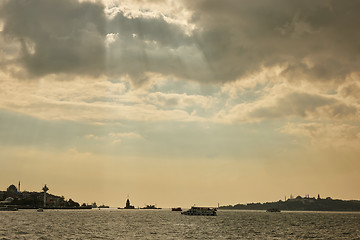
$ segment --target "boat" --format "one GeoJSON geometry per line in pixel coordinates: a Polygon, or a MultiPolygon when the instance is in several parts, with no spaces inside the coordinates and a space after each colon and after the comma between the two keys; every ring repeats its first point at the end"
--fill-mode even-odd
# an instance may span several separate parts
{"type": "Polygon", "coordinates": [[[194,207],[194,206],[190,208],[192,209],[186,210],[188,211],[181,212],[181,214],[186,215],[191,215],[208,216],[216,216],[217,214],[217,210],[216,208],[204,207],[194,207]]]}
{"type": "Polygon", "coordinates": [[[1,206],[0,209],[0,211],[18,211],[18,208],[14,206],[1,206]]]}
{"type": "Polygon", "coordinates": [[[182,208],[180,207],[176,207],[178,208],[172,208],[172,211],[182,211],[182,208]]]}
{"type": "Polygon", "coordinates": [[[108,208],[110,207],[105,205],[101,205],[97,207],[100,209],[101,208],[108,208]]]}
{"type": "Polygon", "coordinates": [[[269,208],[271,209],[267,209],[266,212],[281,212],[281,210],[277,208],[269,208]]]}
{"type": "Polygon", "coordinates": [[[38,207],[37,212],[43,212],[45,210],[43,208],[39,208],[38,207]]]}
{"type": "Polygon", "coordinates": [[[0,211],[18,211],[18,208],[14,205],[10,204],[14,201],[14,198],[10,197],[7,197],[4,201],[0,201],[0,211]]]}
{"type": "Polygon", "coordinates": [[[140,209],[160,209],[162,208],[158,208],[154,205],[145,205],[147,206],[140,209]]]}

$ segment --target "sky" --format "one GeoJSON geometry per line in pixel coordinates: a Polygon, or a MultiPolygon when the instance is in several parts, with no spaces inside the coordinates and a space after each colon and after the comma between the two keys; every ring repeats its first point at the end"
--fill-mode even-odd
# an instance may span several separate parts
{"type": "Polygon", "coordinates": [[[215,206],[241,203],[275,201],[291,196],[305,195],[360,200],[360,32],[358,28],[360,1],[318,0],[289,1],[285,0],[111,0],[95,1],[61,0],[2,0],[0,6],[0,189],[4,190],[11,184],[21,183],[21,191],[40,191],[46,183],[50,193],[83,203],[95,202],[116,207],[124,207],[127,195],[135,207],[153,203],[161,207],[215,206]]]}

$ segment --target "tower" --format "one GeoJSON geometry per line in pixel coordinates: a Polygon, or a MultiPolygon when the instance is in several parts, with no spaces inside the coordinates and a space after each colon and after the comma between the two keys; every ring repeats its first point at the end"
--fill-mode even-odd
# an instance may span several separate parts
{"type": "Polygon", "coordinates": [[[46,205],[46,192],[49,190],[47,186],[46,187],[46,183],[42,190],[44,191],[44,209],[46,205]]]}
{"type": "Polygon", "coordinates": [[[125,205],[124,209],[135,209],[133,208],[135,207],[130,204],[129,195],[128,195],[126,203],[126,207],[125,205]]]}
{"type": "Polygon", "coordinates": [[[129,199],[127,199],[126,204],[126,208],[129,208],[130,207],[130,203],[129,199]]]}
{"type": "Polygon", "coordinates": [[[18,187],[18,191],[20,194],[20,182],[19,180],[18,187]]]}

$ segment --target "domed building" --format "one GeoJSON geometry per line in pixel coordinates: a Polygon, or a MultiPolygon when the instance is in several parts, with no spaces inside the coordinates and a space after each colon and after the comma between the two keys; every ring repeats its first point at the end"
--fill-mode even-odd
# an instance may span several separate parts
{"type": "Polygon", "coordinates": [[[10,193],[17,193],[18,191],[15,185],[11,184],[13,185],[11,185],[7,188],[7,192],[10,193]]]}

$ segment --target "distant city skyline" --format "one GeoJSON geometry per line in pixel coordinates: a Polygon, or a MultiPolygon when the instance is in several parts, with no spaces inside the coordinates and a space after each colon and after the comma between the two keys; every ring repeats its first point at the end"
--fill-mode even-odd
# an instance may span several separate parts
{"type": "Polygon", "coordinates": [[[360,2],[356,0],[289,1],[285,0],[195,0],[122,0],[81,1],[73,0],[2,0],[0,6],[0,190],[21,181],[21,190],[39,191],[46,183],[50,193],[72,198],[79,202],[106,204],[112,206],[123,206],[129,193],[131,202],[135,207],[153,204],[164,207],[213,206],[252,202],[276,201],[290,195],[329,196],[342,199],[360,199],[360,54],[359,50],[360,34],[358,29],[360,2]]]}
{"type": "MultiPolygon", "coordinates": [[[[46,200],[44,192],[48,192],[49,189],[45,183],[44,187],[40,191],[32,190],[28,190],[20,191],[20,180],[17,187],[13,184],[9,185],[6,189],[0,189],[0,201],[2,197],[4,199],[7,197],[2,195],[4,193],[10,194],[10,196],[13,196],[12,201],[15,197],[19,201],[29,200],[30,195],[27,195],[31,193],[43,194],[44,198],[45,199],[41,203],[48,201],[49,207],[61,207],[56,205],[56,203],[60,204],[64,204],[66,200],[70,200],[71,202],[75,202],[75,204],[80,204],[76,207],[83,206],[87,206],[85,207],[91,206],[94,208],[100,207],[113,208],[124,209],[122,208],[129,209],[133,209],[142,208],[146,206],[153,206],[162,208],[156,204],[144,204],[144,206],[138,206],[136,207],[132,205],[131,206],[129,194],[126,198],[125,206],[120,205],[116,205],[110,206],[105,203],[97,205],[96,201],[91,202],[87,201],[78,203],[70,196],[65,197],[64,195],[51,195],[50,199],[46,200]],[[28,194],[25,196],[23,196],[24,192],[28,194]],[[57,200],[55,199],[60,199],[61,201],[57,200]]],[[[324,200],[324,199],[329,200],[333,199],[329,196],[324,197],[326,198],[321,198],[320,194],[317,194],[317,196],[310,196],[310,194],[306,194],[303,196],[299,195],[295,195],[295,198],[291,193],[289,196],[285,196],[284,203],[288,200],[301,199],[307,199],[311,201],[311,199],[324,200]]],[[[254,203],[257,204],[261,202],[255,201],[256,202],[241,203],[244,204],[250,204],[252,207],[254,203]]],[[[277,201],[272,202],[282,202],[282,198],[277,201]]],[[[168,208],[172,208],[173,207],[165,206],[168,208]]],[[[216,206],[219,207],[220,203],[216,206]]],[[[225,205],[230,207],[231,205],[225,205]]],[[[356,201],[360,202],[360,200],[356,201]]],[[[44,207],[46,206],[44,203],[44,207]]],[[[195,206],[196,204],[192,205],[195,206]]]]}

